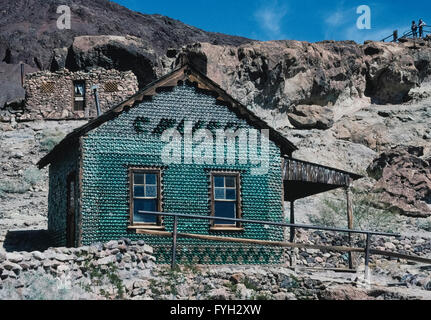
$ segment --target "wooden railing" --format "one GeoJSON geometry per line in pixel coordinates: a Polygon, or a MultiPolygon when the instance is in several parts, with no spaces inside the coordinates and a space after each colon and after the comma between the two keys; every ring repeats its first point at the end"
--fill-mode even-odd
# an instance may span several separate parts
{"type": "Polygon", "coordinates": [[[400,258],[427,264],[431,264],[431,259],[421,257],[371,249],[372,236],[400,237],[399,234],[380,232],[326,227],[268,221],[262,221],[245,219],[241,219],[185,214],[159,212],[139,211],[140,214],[174,217],[173,232],[152,230],[136,227],[136,233],[143,234],[161,236],[172,236],[172,254],[171,267],[175,269],[176,263],[177,237],[207,240],[251,244],[270,246],[297,248],[308,248],[329,251],[354,252],[365,253],[365,278],[369,279],[369,262],[371,254],[400,258]],[[178,233],[178,222],[180,218],[188,219],[213,220],[219,220],[233,222],[238,222],[242,224],[253,224],[268,225],[291,228],[291,232],[296,229],[315,230],[327,231],[351,234],[359,234],[366,235],[365,248],[342,246],[328,246],[289,242],[281,242],[251,239],[237,238],[220,236],[196,234],[184,233],[178,233]]]}
{"type": "MultiPolygon", "coordinates": [[[[405,39],[414,38],[413,35],[413,31],[411,30],[404,32],[402,36],[400,37],[399,38],[398,30],[394,30],[393,34],[390,35],[381,40],[382,42],[386,42],[388,40],[392,38],[393,39],[389,41],[392,42],[396,42],[400,40],[401,39],[405,39]]],[[[427,35],[431,35],[431,26],[424,26],[423,33],[423,35],[424,39],[427,35]]],[[[419,35],[419,31],[417,31],[416,33],[418,37],[419,35]]]]}

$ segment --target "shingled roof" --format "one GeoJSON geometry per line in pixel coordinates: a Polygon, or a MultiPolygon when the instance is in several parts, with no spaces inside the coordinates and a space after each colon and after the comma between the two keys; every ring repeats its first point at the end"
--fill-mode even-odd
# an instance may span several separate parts
{"type": "Polygon", "coordinates": [[[257,116],[245,106],[232,97],[216,83],[200,72],[192,65],[187,63],[168,74],[153,82],[148,85],[136,94],[112,108],[103,114],[71,132],[50,152],[37,163],[40,169],[46,166],[55,160],[58,154],[62,152],[67,152],[67,148],[74,144],[82,136],[106,122],[117,117],[121,113],[140,104],[142,102],[149,99],[162,90],[174,87],[182,83],[190,83],[200,90],[214,96],[217,100],[217,102],[226,106],[240,117],[244,119],[256,128],[269,130],[269,139],[275,143],[280,148],[282,155],[290,155],[298,149],[295,145],[257,116]]]}

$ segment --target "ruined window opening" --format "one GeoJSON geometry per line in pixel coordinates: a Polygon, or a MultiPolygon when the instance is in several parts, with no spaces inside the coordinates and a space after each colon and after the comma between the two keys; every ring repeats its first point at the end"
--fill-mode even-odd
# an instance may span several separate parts
{"type": "Polygon", "coordinates": [[[118,90],[118,83],[116,82],[106,82],[104,88],[105,88],[105,92],[117,92],[118,90]]]}
{"type": "Polygon", "coordinates": [[[75,81],[73,82],[74,88],[74,103],[73,110],[76,111],[84,111],[85,107],[85,81],[75,81]]]}
{"type": "Polygon", "coordinates": [[[44,84],[43,82],[40,88],[41,92],[44,93],[52,93],[54,92],[54,88],[55,86],[54,82],[45,82],[44,84]]]}

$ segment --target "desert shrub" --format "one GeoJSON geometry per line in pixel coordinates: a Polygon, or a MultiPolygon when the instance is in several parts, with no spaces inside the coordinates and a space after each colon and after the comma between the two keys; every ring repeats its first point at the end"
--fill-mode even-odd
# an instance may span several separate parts
{"type": "MultiPolygon", "coordinates": [[[[398,229],[395,214],[387,210],[381,209],[378,208],[378,197],[375,195],[353,189],[353,209],[354,227],[355,229],[375,231],[392,232],[396,232],[398,229]]],[[[311,223],[324,226],[345,228],[347,223],[347,204],[346,199],[340,199],[336,200],[330,199],[323,199],[320,204],[321,208],[319,214],[315,215],[309,215],[308,217],[311,223]]]]}
{"type": "Polygon", "coordinates": [[[426,218],[428,219],[418,219],[416,223],[416,225],[418,228],[428,232],[431,232],[431,218],[426,218]]]}
{"type": "Polygon", "coordinates": [[[42,134],[40,142],[40,147],[41,151],[45,152],[49,152],[65,137],[65,133],[59,130],[53,131],[46,130],[42,132],[42,134]]]}
{"type": "Polygon", "coordinates": [[[28,183],[33,186],[37,184],[41,179],[42,181],[42,172],[36,168],[32,167],[31,167],[29,168],[28,168],[24,171],[23,176],[24,181],[28,183]]]}
{"type": "Polygon", "coordinates": [[[5,180],[4,181],[0,181],[0,194],[9,193],[16,193],[21,194],[25,193],[30,190],[31,185],[25,181],[5,180]]]}
{"type": "Polygon", "coordinates": [[[87,292],[99,294],[109,299],[114,298],[102,288],[99,292],[93,292],[93,287],[108,287],[113,286],[116,290],[115,299],[124,299],[125,289],[122,280],[118,274],[118,267],[112,263],[105,266],[101,266],[93,264],[90,260],[85,260],[84,267],[91,281],[91,286],[87,288],[87,292]]]}
{"type": "Polygon", "coordinates": [[[42,272],[36,272],[32,271],[22,275],[19,281],[25,285],[21,290],[17,290],[14,285],[14,281],[3,283],[3,287],[0,291],[0,300],[71,300],[88,299],[92,297],[79,286],[72,286],[68,288],[62,285],[61,280],[49,274],[42,272]]]}

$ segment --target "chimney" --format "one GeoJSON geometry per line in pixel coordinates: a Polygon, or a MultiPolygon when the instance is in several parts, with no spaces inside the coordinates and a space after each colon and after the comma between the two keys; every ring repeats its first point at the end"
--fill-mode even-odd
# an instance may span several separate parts
{"type": "Polygon", "coordinates": [[[20,63],[21,79],[21,84],[23,88],[24,86],[24,65],[21,61],[20,63]]]}

